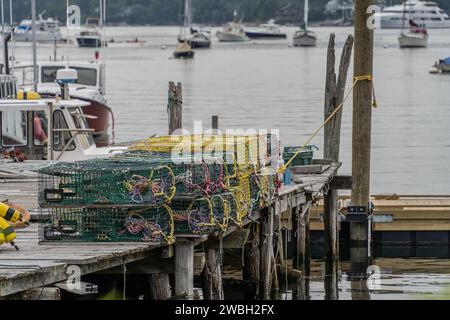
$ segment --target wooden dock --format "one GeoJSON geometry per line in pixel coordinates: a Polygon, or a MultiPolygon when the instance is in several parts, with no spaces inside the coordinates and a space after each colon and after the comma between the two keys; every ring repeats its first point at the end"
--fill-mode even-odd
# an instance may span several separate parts
{"type": "Polygon", "coordinates": [[[158,292],[153,298],[188,297],[193,296],[193,275],[201,273],[208,282],[220,287],[212,292],[204,292],[205,298],[224,298],[221,291],[220,268],[214,268],[216,275],[205,276],[204,266],[213,266],[218,263],[217,257],[223,248],[228,246],[241,248],[246,243],[245,253],[247,264],[243,267],[254,281],[260,282],[259,296],[266,299],[270,297],[272,286],[272,272],[275,265],[275,251],[277,247],[281,249],[282,243],[274,244],[274,236],[282,230],[281,216],[286,213],[296,213],[293,218],[301,216],[302,221],[295,222],[291,225],[298,226],[299,230],[295,235],[297,261],[295,265],[299,270],[306,259],[308,240],[309,210],[312,203],[319,201],[333,182],[341,163],[317,161],[320,170],[316,173],[295,175],[293,179],[299,183],[281,187],[269,207],[261,209],[244,221],[241,229],[236,226],[229,227],[222,235],[218,232],[208,235],[199,236],[191,235],[177,235],[175,244],[169,247],[163,244],[131,243],[83,243],[39,244],[38,223],[40,215],[37,210],[37,178],[15,179],[0,179],[0,201],[6,199],[24,206],[32,212],[33,223],[29,228],[17,231],[17,244],[20,248],[20,252],[6,244],[0,247],[0,298],[10,298],[19,295],[23,298],[26,292],[40,288],[53,288],[57,284],[65,281],[71,276],[67,272],[69,266],[78,266],[82,275],[111,270],[120,273],[125,265],[130,272],[148,274],[150,278],[150,286],[158,292]],[[255,232],[254,221],[260,225],[258,236],[253,235],[253,240],[260,243],[252,247],[252,242],[242,237],[241,230],[248,230],[247,234],[255,232]],[[163,276],[170,273],[175,273],[175,281],[173,293],[165,289],[169,284],[169,278],[163,276]],[[202,248],[203,254],[194,253],[194,247],[202,248]],[[244,240],[238,246],[235,239],[240,237],[244,240]],[[256,265],[248,265],[250,260],[256,265]]]}

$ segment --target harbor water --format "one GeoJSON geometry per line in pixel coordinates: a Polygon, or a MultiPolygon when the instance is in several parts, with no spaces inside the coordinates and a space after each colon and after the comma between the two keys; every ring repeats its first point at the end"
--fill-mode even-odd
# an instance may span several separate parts
{"type": "MultiPolygon", "coordinates": [[[[118,41],[136,38],[147,41],[142,47],[114,46],[102,49],[101,56],[106,62],[107,74],[107,97],[115,115],[116,142],[135,140],[155,134],[167,134],[167,88],[169,80],[183,82],[183,122],[186,129],[193,130],[194,121],[202,121],[205,129],[211,125],[211,115],[218,115],[220,128],[279,129],[283,145],[301,145],[323,121],[326,50],[330,33],[335,32],[339,56],[347,35],[352,33],[352,28],[315,28],[319,41],[316,48],[294,48],[289,45],[296,28],[287,28],[288,40],[260,41],[238,44],[225,44],[214,41],[211,49],[197,50],[194,60],[176,60],[171,58],[179,28],[175,27],[107,27],[106,37],[118,41]]],[[[371,188],[372,193],[427,194],[450,194],[450,132],[449,128],[450,110],[450,76],[428,74],[435,61],[450,55],[450,30],[430,30],[429,48],[423,49],[399,49],[397,40],[400,30],[382,30],[375,33],[374,84],[379,108],[373,110],[371,188]]],[[[450,292],[450,259],[402,259],[382,258],[374,261],[381,269],[381,289],[371,290],[365,299],[422,299],[445,298],[450,292]]],[[[351,134],[352,104],[351,99],[344,106],[341,154],[343,165],[342,174],[351,174],[351,134]]],[[[323,262],[313,261],[309,295],[311,299],[325,299],[324,282],[327,277],[323,262]]],[[[345,276],[350,267],[343,261],[339,285],[341,299],[357,298],[359,290],[353,288],[362,281],[351,281],[345,276]]],[[[93,59],[95,50],[59,45],[58,55],[74,60],[93,59]]],[[[31,45],[19,43],[11,49],[17,61],[31,61],[31,45]]],[[[39,60],[48,60],[53,54],[53,45],[41,43],[38,47],[39,60]]],[[[323,136],[319,135],[312,142],[322,150],[323,136]]],[[[347,90],[352,83],[350,75],[347,90]]]]}

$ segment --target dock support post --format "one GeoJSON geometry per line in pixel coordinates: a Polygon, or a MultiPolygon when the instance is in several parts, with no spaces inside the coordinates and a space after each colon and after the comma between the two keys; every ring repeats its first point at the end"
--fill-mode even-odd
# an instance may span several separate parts
{"type": "Polygon", "coordinates": [[[309,218],[311,202],[307,201],[303,206],[298,208],[295,220],[296,222],[297,229],[295,230],[296,238],[297,253],[294,256],[294,269],[298,269],[301,273],[301,277],[298,281],[297,286],[297,299],[302,300],[307,300],[309,293],[309,280],[308,278],[310,273],[309,258],[309,247],[310,243],[309,228],[309,218]]]}
{"type": "Polygon", "coordinates": [[[175,244],[175,296],[178,298],[189,298],[193,296],[194,265],[194,244],[190,241],[180,241],[175,244]]]}
{"type": "MultiPolygon", "coordinates": [[[[353,122],[352,145],[353,149],[352,162],[353,187],[352,190],[352,206],[367,206],[369,202],[370,188],[370,167],[371,145],[371,127],[373,94],[373,85],[372,81],[366,80],[364,81],[359,81],[355,86],[353,94],[353,122]]],[[[372,13],[367,13],[368,9],[375,2],[372,0],[355,1],[355,18],[354,26],[355,42],[354,77],[369,76],[373,76],[373,31],[369,28],[367,23],[372,13]]],[[[361,246],[367,246],[368,236],[368,226],[367,222],[351,222],[350,237],[353,244],[361,246]]]]}
{"type": "Polygon", "coordinates": [[[166,273],[160,273],[156,274],[150,274],[148,280],[149,280],[150,292],[150,299],[153,300],[165,300],[170,298],[171,296],[171,291],[170,286],[169,275],[166,273]]]}
{"type": "Polygon", "coordinates": [[[260,298],[263,300],[269,300],[271,297],[271,292],[273,275],[272,274],[274,266],[273,263],[273,236],[274,214],[274,210],[273,206],[272,206],[261,211],[261,232],[260,236],[261,238],[260,243],[261,247],[260,260],[260,298]]]}
{"type": "Polygon", "coordinates": [[[300,206],[299,206],[292,208],[291,212],[292,228],[292,243],[293,269],[294,269],[298,270],[299,266],[299,244],[298,240],[299,228],[300,225],[298,221],[300,210],[300,206]]]}
{"type": "Polygon", "coordinates": [[[204,300],[224,300],[224,295],[222,277],[222,259],[221,254],[219,250],[214,248],[207,248],[206,251],[206,256],[205,267],[203,270],[201,275],[202,279],[203,294],[204,300]]]}
{"type": "Polygon", "coordinates": [[[325,238],[326,254],[327,260],[336,261],[338,260],[338,225],[337,221],[338,211],[338,191],[335,189],[330,189],[326,195],[324,199],[324,222],[325,238]]]}
{"type": "MultiPolygon", "coordinates": [[[[350,34],[347,39],[342,52],[339,68],[339,76],[336,75],[335,66],[336,61],[335,50],[335,34],[330,34],[327,56],[326,84],[325,93],[324,118],[327,119],[343,102],[349,66],[350,66],[353,44],[353,38],[350,34]]],[[[338,226],[337,222],[338,208],[338,193],[336,189],[331,189],[325,197],[324,202],[324,222],[326,250],[326,257],[332,261],[338,261],[338,226]]],[[[339,161],[340,143],[342,115],[342,108],[331,121],[325,126],[324,135],[324,158],[339,161]]]]}
{"type": "Polygon", "coordinates": [[[182,84],[179,82],[176,86],[174,82],[169,82],[168,99],[168,104],[167,109],[169,120],[169,135],[171,135],[177,130],[182,128],[182,106],[183,102],[182,91],[182,84]]]}
{"type": "Polygon", "coordinates": [[[255,297],[252,297],[252,299],[259,296],[260,270],[260,247],[259,245],[260,241],[259,224],[253,223],[250,228],[251,232],[248,240],[244,248],[244,257],[243,276],[243,280],[244,280],[256,283],[256,288],[255,297]]]}

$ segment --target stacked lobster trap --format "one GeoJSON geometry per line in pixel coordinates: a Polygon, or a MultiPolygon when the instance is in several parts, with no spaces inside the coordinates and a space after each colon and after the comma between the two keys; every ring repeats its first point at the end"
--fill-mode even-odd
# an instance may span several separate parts
{"type": "Polygon", "coordinates": [[[231,225],[241,226],[243,220],[261,207],[270,203],[276,188],[275,174],[266,169],[270,159],[266,145],[261,142],[268,137],[238,136],[227,137],[207,135],[203,141],[197,136],[172,136],[148,139],[134,146],[126,153],[108,158],[95,159],[68,163],[56,163],[41,169],[39,173],[39,205],[50,212],[49,219],[41,224],[40,241],[65,242],[134,242],[172,243],[176,235],[205,234],[220,230],[225,230],[231,225]]]}

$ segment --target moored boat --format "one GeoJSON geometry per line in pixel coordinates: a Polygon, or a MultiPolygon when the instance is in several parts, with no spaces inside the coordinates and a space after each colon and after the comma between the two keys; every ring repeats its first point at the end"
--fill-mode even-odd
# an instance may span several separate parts
{"type": "Polygon", "coordinates": [[[303,29],[301,26],[300,30],[296,31],[293,38],[293,45],[297,47],[312,47],[316,46],[317,42],[317,37],[314,31],[310,30],[308,27],[309,5],[309,1],[305,0],[304,5],[304,14],[303,29]]]}
{"type": "Polygon", "coordinates": [[[441,59],[438,61],[433,65],[433,69],[429,72],[434,73],[450,73],[450,57],[448,57],[444,59],[441,59]]]}
{"type": "MultiPolygon", "coordinates": [[[[59,20],[52,18],[43,19],[43,14],[42,12],[36,22],[36,28],[35,32],[36,42],[43,43],[58,42],[62,40],[62,37],[59,26],[59,20]]],[[[14,40],[17,42],[29,42],[33,41],[33,35],[32,20],[25,19],[14,29],[14,40]]]]}
{"type": "Polygon", "coordinates": [[[187,42],[186,41],[178,45],[173,54],[174,58],[181,59],[188,59],[193,58],[195,53],[187,42]]]}
{"type": "Polygon", "coordinates": [[[410,18],[409,21],[409,26],[410,28],[408,33],[404,33],[405,26],[404,26],[406,19],[406,9],[405,11],[405,15],[403,18],[403,25],[402,29],[401,34],[398,39],[399,41],[400,48],[423,48],[427,47],[428,41],[428,33],[426,29],[421,27],[410,18]]]}
{"type": "Polygon", "coordinates": [[[450,17],[445,11],[438,7],[437,2],[427,1],[408,0],[401,4],[385,7],[381,13],[376,13],[375,18],[379,20],[381,24],[381,28],[392,28],[399,29],[403,27],[404,23],[403,17],[407,14],[415,21],[420,21],[420,26],[424,28],[450,28],[450,17]]]}
{"type": "MultiPolygon", "coordinates": [[[[106,146],[109,142],[109,128],[112,120],[114,122],[112,110],[108,105],[105,95],[105,63],[97,59],[89,62],[75,61],[38,61],[37,66],[38,73],[37,92],[44,98],[53,98],[60,94],[60,88],[55,82],[57,71],[68,67],[78,72],[78,78],[77,82],[69,85],[69,96],[74,99],[79,99],[89,103],[82,107],[88,124],[90,128],[94,129],[93,133],[97,146],[106,146]]],[[[29,62],[15,64],[14,73],[18,80],[18,88],[27,91],[33,90],[33,64],[29,62]]]]}
{"type": "Polygon", "coordinates": [[[245,33],[249,38],[254,39],[262,38],[265,39],[283,39],[287,38],[287,34],[286,33],[281,31],[281,29],[280,25],[276,24],[275,25],[275,20],[271,19],[265,24],[259,24],[258,28],[245,31],[245,33]]]}
{"type": "Polygon", "coordinates": [[[79,47],[98,48],[102,47],[103,40],[102,35],[99,30],[100,23],[98,18],[89,18],[86,20],[86,24],[84,28],[76,37],[77,42],[79,47]]]}
{"type": "Polygon", "coordinates": [[[192,0],[185,0],[184,5],[184,24],[180,30],[178,37],[179,43],[187,42],[192,49],[199,48],[211,48],[211,37],[210,33],[192,27],[192,21],[193,18],[192,13],[192,0]]]}
{"type": "Polygon", "coordinates": [[[223,30],[218,31],[216,35],[219,41],[222,42],[243,42],[250,41],[250,39],[245,33],[243,25],[242,27],[242,22],[237,17],[237,12],[235,9],[234,14],[234,21],[227,24],[221,29],[223,30]]]}

